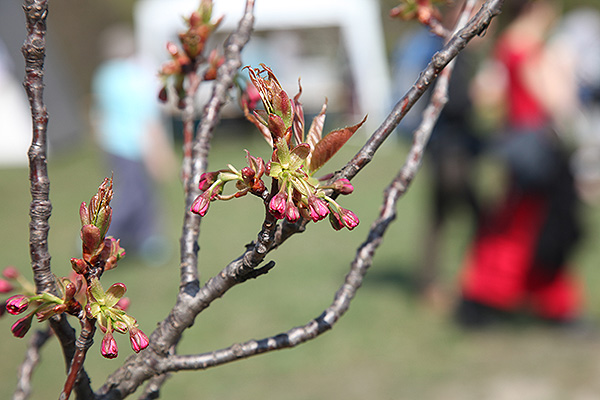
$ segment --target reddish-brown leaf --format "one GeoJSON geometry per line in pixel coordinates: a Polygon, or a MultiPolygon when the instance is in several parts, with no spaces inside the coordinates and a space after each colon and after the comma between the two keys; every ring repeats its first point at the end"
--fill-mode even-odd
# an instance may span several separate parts
{"type": "Polygon", "coordinates": [[[350,138],[363,124],[366,120],[366,115],[365,118],[359,123],[353,126],[331,132],[318,142],[313,150],[310,162],[309,170],[313,173],[326,163],[350,138]]]}
{"type": "Polygon", "coordinates": [[[297,145],[304,142],[304,117],[303,108],[301,103],[299,99],[302,93],[302,88],[300,83],[300,79],[298,79],[299,90],[293,100],[293,133],[295,144],[297,145]]]}
{"type": "Polygon", "coordinates": [[[327,105],[327,99],[326,99],[319,114],[314,117],[306,137],[306,143],[308,143],[312,152],[315,148],[316,144],[322,139],[322,132],[326,115],[327,105]]]}
{"type": "Polygon", "coordinates": [[[273,139],[271,133],[265,124],[264,124],[258,119],[261,118],[259,114],[251,114],[245,105],[244,110],[246,119],[253,123],[259,130],[264,138],[271,147],[273,147],[273,139]]]}

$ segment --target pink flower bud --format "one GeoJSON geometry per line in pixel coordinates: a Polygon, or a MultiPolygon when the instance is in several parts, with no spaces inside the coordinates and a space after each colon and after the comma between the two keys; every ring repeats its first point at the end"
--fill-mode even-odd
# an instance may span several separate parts
{"type": "Polygon", "coordinates": [[[3,270],[2,275],[7,279],[16,279],[21,275],[19,271],[13,266],[8,266],[3,270]]]}
{"type": "Polygon", "coordinates": [[[278,219],[282,219],[285,217],[286,207],[286,202],[287,196],[284,192],[280,192],[271,198],[269,205],[269,211],[278,219]]]}
{"type": "Polygon", "coordinates": [[[315,222],[323,219],[329,214],[329,210],[326,203],[322,200],[314,196],[308,197],[308,206],[310,214],[311,219],[315,222]]]}
{"type": "Polygon", "coordinates": [[[298,209],[294,204],[292,201],[287,201],[286,206],[285,218],[290,222],[295,222],[300,218],[300,214],[298,209]]]}
{"type": "Polygon", "coordinates": [[[220,172],[205,172],[207,173],[203,173],[200,177],[199,184],[199,189],[203,191],[205,191],[209,189],[211,185],[215,182],[219,173],[220,172]]]}
{"type": "Polygon", "coordinates": [[[129,329],[130,336],[130,340],[132,348],[136,353],[146,348],[149,344],[149,340],[147,336],[139,329],[134,326],[129,329]]]}
{"type": "Polygon", "coordinates": [[[205,215],[209,207],[210,203],[210,193],[208,192],[204,192],[204,193],[197,197],[193,203],[192,204],[190,211],[201,216],[205,215]]]}
{"type": "Polygon", "coordinates": [[[348,179],[343,178],[336,181],[332,184],[332,188],[337,191],[341,194],[343,195],[347,195],[352,193],[354,189],[353,186],[348,179]]]}
{"type": "Polygon", "coordinates": [[[13,324],[11,328],[11,331],[14,336],[19,338],[23,338],[30,328],[33,316],[33,312],[27,315],[27,316],[20,319],[13,324]]]}
{"type": "Polygon", "coordinates": [[[359,219],[358,218],[352,211],[342,208],[340,208],[340,215],[341,221],[345,227],[346,227],[350,230],[354,229],[359,223],[359,219]]]}
{"type": "Polygon", "coordinates": [[[101,353],[103,357],[110,359],[116,358],[118,355],[118,349],[116,341],[113,336],[111,331],[106,331],[106,332],[102,340],[101,347],[101,353]]]}
{"type": "Polygon", "coordinates": [[[8,293],[15,289],[14,288],[11,283],[3,279],[0,279],[0,293],[8,293]]]}
{"type": "Polygon", "coordinates": [[[9,313],[13,315],[17,315],[22,313],[28,308],[29,304],[29,297],[22,295],[16,295],[9,298],[6,303],[6,308],[9,313]]]}

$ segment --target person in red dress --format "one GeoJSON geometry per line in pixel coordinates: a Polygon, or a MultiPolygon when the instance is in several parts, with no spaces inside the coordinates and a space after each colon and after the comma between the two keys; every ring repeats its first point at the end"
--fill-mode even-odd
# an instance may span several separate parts
{"type": "Polygon", "coordinates": [[[577,218],[577,196],[566,156],[553,129],[559,96],[559,88],[553,86],[552,66],[544,56],[544,39],[557,16],[552,4],[543,0],[518,2],[518,15],[502,34],[497,43],[494,54],[495,60],[504,69],[506,82],[506,133],[498,150],[509,171],[508,189],[497,207],[485,215],[467,255],[465,265],[460,278],[461,300],[457,309],[457,321],[466,327],[481,326],[493,321],[499,316],[525,309],[546,320],[569,324],[581,317],[582,301],[582,290],[566,261],[580,234],[577,218]]]}

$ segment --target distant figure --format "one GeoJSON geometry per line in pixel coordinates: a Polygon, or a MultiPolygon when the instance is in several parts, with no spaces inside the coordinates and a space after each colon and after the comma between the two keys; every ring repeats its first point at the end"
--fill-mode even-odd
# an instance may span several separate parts
{"type": "Polygon", "coordinates": [[[147,69],[143,63],[135,57],[133,33],[128,27],[118,26],[105,31],[101,39],[106,61],[98,68],[93,79],[94,111],[99,145],[105,151],[108,164],[114,175],[114,187],[113,216],[109,234],[121,240],[121,244],[128,253],[141,255],[151,261],[160,259],[165,246],[159,226],[159,216],[153,178],[166,178],[173,175],[173,155],[171,145],[166,139],[160,119],[160,112],[157,96],[159,84],[155,74],[147,69]]]}
{"type": "Polygon", "coordinates": [[[544,320],[570,325],[581,317],[582,297],[580,285],[572,275],[568,263],[568,258],[580,234],[577,218],[578,200],[568,160],[553,129],[565,108],[558,105],[566,96],[560,87],[564,82],[551,60],[545,57],[545,40],[557,17],[553,4],[544,0],[528,1],[519,0],[511,4],[517,7],[517,16],[497,41],[494,57],[506,73],[506,133],[497,151],[509,171],[508,189],[499,204],[485,214],[467,258],[461,281],[462,298],[457,311],[458,322],[468,327],[479,327],[494,321],[498,316],[526,309],[544,320]]]}

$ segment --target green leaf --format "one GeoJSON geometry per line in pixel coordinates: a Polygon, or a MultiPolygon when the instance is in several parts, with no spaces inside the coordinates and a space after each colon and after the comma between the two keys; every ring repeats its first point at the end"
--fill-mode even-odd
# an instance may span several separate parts
{"type": "Polygon", "coordinates": [[[310,152],[310,148],[308,144],[302,143],[297,146],[291,151],[290,156],[290,164],[289,169],[294,171],[301,167],[305,162],[310,152]]]}
{"type": "Polygon", "coordinates": [[[123,297],[126,291],[126,286],[122,283],[114,283],[106,292],[105,305],[111,308],[123,297]]]}
{"type": "Polygon", "coordinates": [[[290,162],[290,151],[288,145],[286,141],[283,137],[278,138],[278,139],[276,143],[277,151],[277,159],[278,157],[280,163],[283,168],[287,168],[290,162]]]}
{"type": "Polygon", "coordinates": [[[96,301],[101,303],[104,304],[104,302],[106,295],[98,279],[96,278],[91,278],[91,283],[88,290],[93,297],[96,301]]]}
{"type": "Polygon", "coordinates": [[[327,135],[317,143],[312,153],[312,156],[310,162],[309,170],[313,173],[325,164],[350,138],[364,123],[366,120],[366,115],[365,118],[359,123],[353,126],[334,131],[327,135]]]}

